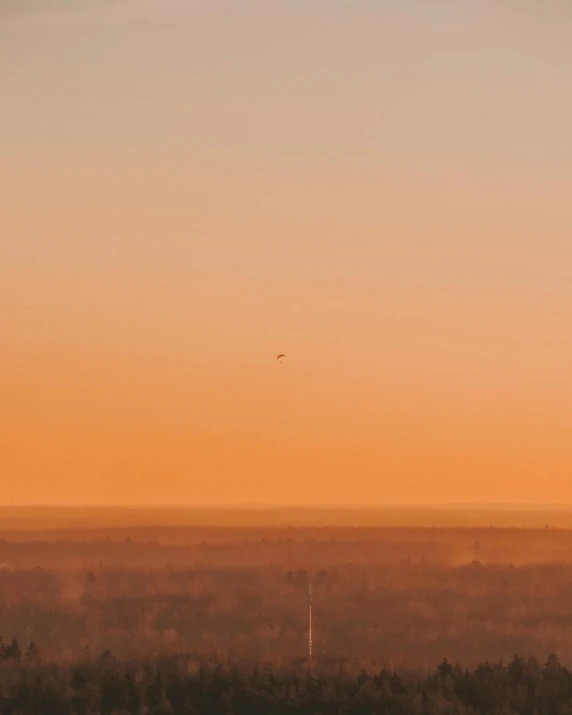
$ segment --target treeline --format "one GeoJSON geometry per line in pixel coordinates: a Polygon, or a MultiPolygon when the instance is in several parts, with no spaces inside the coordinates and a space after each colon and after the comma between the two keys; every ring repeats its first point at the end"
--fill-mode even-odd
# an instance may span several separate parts
{"type": "Polygon", "coordinates": [[[572,664],[572,566],[564,564],[519,567],[472,564],[455,568],[408,564],[376,567],[350,564],[329,569],[217,568],[105,569],[61,571],[43,569],[0,571],[0,633],[16,636],[24,648],[32,639],[48,659],[76,658],[87,649],[96,654],[108,649],[121,658],[150,653],[194,652],[202,656],[215,653],[239,659],[263,660],[278,664],[304,655],[308,623],[308,583],[313,583],[315,658],[345,659],[369,668],[386,664],[427,668],[445,654],[471,667],[487,658],[496,660],[520,651],[538,657],[556,650],[565,664],[572,664]]]}
{"type": "Polygon", "coordinates": [[[108,653],[98,659],[72,664],[0,666],[0,715],[151,715],[334,715],[558,715],[572,712],[572,673],[552,655],[542,664],[535,659],[514,657],[509,664],[484,662],[471,671],[443,660],[433,672],[423,675],[410,671],[381,670],[376,673],[362,671],[358,674],[314,672],[302,668],[276,671],[267,666],[257,666],[250,672],[222,667],[207,667],[184,658],[117,663],[108,653]]]}
{"type": "MultiPolygon", "coordinates": [[[[333,566],[349,563],[374,564],[398,564],[403,562],[448,564],[456,560],[459,546],[434,541],[361,539],[357,540],[315,540],[283,539],[274,541],[263,539],[221,543],[204,542],[189,544],[165,544],[157,541],[142,543],[127,538],[122,540],[107,540],[84,542],[60,541],[56,542],[42,541],[21,542],[0,540],[0,566],[10,569],[19,568],[32,568],[38,565],[59,570],[104,565],[108,568],[154,568],[166,566],[226,568],[230,567],[257,568],[279,564],[287,568],[333,566]]],[[[463,548],[463,561],[487,554],[474,541],[468,548],[463,548]]]]}
{"type": "Polygon", "coordinates": [[[458,565],[476,560],[486,563],[526,563],[569,562],[572,558],[572,530],[546,529],[361,528],[323,527],[319,528],[233,529],[217,528],[187,528],[63,530],[46,533],[0,531],[0,564],[12,568],[31,568],[38,565],[48,568],[71,569],[98,565],[101,561],[107,567],[157,568],[169,564],[181,567],[258,567],[272,565],[288,568],[301,567],[330,567],[351,562],[364,565],[397,564],[401,562],[458,565]]]}
{"type": "Polygon", "coordinates": [[[40,650],[32,639],[24,653],[22,651],[18,639],[14,637],[9,643],[5,642],[2,636],[0,636],[0,664],[5,663],[35,663],[41,661],[42,655],[40,650]]]}

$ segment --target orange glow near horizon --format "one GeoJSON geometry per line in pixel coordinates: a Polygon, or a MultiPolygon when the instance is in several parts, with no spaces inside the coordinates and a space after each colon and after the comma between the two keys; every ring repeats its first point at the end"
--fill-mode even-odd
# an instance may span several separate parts
{"type": "Polygon", "coordinates": [[[301,4],[181,0],[83,2],[66,9],[49,0],[23,11],[17,2],[0,11],[0,66],[11,68],[4,87],[0,174],[3,203],[0,232],[1,347],[0,352],[0,504],[213,504],[555,503],[572,501],[572,331],[571,93],[572,50],[556,21],[528,2],[476,8],[439,2],[301,4]]]}

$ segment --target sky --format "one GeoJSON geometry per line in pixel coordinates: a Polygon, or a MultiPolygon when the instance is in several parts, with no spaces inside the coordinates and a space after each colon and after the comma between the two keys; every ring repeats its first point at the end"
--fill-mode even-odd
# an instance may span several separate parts
{"type": "Polygon", "coordinates": [[[343,504],[572,503],[572,201],[571,5],[568,0],[433,0],[240,0],[28,0],[1,0],[0,5],[0,197],[0,504],[343,504]]]}

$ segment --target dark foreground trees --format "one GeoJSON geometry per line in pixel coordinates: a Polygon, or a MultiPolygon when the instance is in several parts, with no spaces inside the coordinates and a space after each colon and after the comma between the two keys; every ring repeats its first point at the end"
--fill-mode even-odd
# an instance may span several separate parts
{"type": "Polygon", "coordinates": [[[2,636],[0,636],[0,663],[19,663],[23,661],[29,663],[37,663],[41,658],[41,652],[33,640],[29,644],[28,648],[24,654],[22,652],[17,638],[12,638],[11,642],[6,644],[2,636]]]}
{"type": "Polygon", "coordinates": [[[0,667],[0,713],[8,715],[96,715],[158,715],[172,713],[195,715],[286,715],[292,713],[312,715],[431,715],[435,714],[484,715],[562,715],[572,712],[572,673],[552,655],[543,665],[535,660],[516,657],[507,665],[485,663],[470,671],[443,661],[434,672],[424,676],[406,671],[398,673],[384,670],[376,674],[362,672],[353,676],[337,673],[278,672],[260,665],[248,674],[222,667],[203,667],[186,658],[118,663],[108,654],[105,658],[68,665],[11,664],[0,667]]]}

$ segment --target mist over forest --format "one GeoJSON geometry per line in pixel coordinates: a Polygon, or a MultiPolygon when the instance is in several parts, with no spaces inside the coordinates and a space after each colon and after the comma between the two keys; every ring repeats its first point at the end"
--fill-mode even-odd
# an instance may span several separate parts
{"type": "Polygon", "coordinates": [[[7,528],[0,528],[0,633],[8,644],[15,638],[23,655],[31,642],[41,651],[43,662],[95,657],[107,651],[120,659],[159,654],[186,655],[223,663],[270,663],[281,668],[307,659],[308,587],[313,584],[313,657],[316,667],[381,668],[412,667],[426,670],[443,657],[471,668],[484,660],[508,659],[517,653],[541,659],[556,651],[564,664],[572,661],[572,531],[545,525],[541,528],[501,527],[281,526],[193,525],[122,525],[109,515],[109,526],[70,526],[55,530],[48,517],[36,521],[38,529],[31,529],[29,517],[8,519],[7,528]]]}
{"type": "Polygon", "coordinates": [[[166,713],[201,715],[369,714],[424,715],[455,713],[467,715],[553,715],[572,711],[572,541],[567,511],[429,511],[258,510],[254,512],[115,509],[5,509],[0,509],[0,714],[112,715],[166,713]],[[312,655],[309,651],[309,585],[312,589],[312,655]]]}

